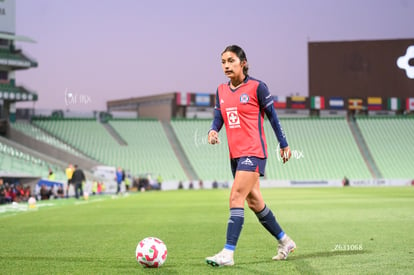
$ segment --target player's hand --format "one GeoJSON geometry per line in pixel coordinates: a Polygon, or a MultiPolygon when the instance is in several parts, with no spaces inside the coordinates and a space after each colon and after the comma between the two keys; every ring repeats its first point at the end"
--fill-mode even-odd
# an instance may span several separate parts
{"type": "Polygon", "coordinates": [[[291,151],[288,145],[287,147],[280,149],[280,155],[283,161],[283,163],[285,163],[290,159],[291,155],[291,151]]]}
{"type": "Polygon", "coordinates": [[[208,135],[208,143],[211,144],[216,144],[220,143],[218,136],[218,134],[215,130],[211,130],[208,135]]]}

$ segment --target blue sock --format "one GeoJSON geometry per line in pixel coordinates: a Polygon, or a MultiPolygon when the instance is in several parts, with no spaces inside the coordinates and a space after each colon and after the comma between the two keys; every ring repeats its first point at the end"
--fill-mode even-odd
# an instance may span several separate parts
{"type": "Polygon", "coordinates": [[[271,210],[265,205],[264,209],[257,213],[256,214],[257,217],[262,225],[278,240],[280,240],[285,234],[284,232],[276,220],[276,219],[271,210]]]}
{"type": "Polygon", "coordinates": [[[226,240],[226,244],[224,248],[230,250],[234,251],[236,247],[238,239],[240,235],[243,226],[244,220],[244,208],[231,208],[230,211],[230,217],[228,221],[227,230],[226,240]]]}

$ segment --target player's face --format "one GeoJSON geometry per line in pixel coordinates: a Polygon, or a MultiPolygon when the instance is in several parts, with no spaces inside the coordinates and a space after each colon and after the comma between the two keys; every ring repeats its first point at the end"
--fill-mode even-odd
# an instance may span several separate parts
{"type": "Polygon", "coordinates": [[[222,53],[222,68],[226,76],[232,79],[241,78],[239,77],[244,78],[243,67],[245,63],[240,60],[235,53],[229,51],[222,53]]]}

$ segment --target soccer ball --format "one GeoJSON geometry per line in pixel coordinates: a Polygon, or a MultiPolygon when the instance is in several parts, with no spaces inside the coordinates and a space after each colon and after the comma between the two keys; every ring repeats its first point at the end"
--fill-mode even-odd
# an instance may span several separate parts
{"type": "Polygon", "coordinates": [[[167,248],[163,241],[157,238],[153,237],[147,237],[139,242],[136,248],[136,258],[139,264],[144,267],[153,267],[157,268],[164,264],[166,260],[167,256],[167,248]]]}
{"type": "Polygon", "coordinates": [[[35,208],[36,206],[36,199],[34,197],[30,197],[28,200],[29,208],[35,208]]]}

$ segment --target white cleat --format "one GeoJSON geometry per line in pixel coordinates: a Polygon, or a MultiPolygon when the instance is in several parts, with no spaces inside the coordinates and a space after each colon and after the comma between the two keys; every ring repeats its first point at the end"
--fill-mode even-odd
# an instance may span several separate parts
{"type": "Polygon", "coordinates": [[[208,264],[215,267],[228,266],[233,266],[234,264],[233,256],[233,252],[223,249],[222,251],[215,255],[210,257],[208,257],[205,259],[207,264],[208,264]]]}
{"type": "Polygon", "coordinates": [[[288,258],[289,253],[293,253],[296,247],[296,246],[295,242],[288,236],[286,235],[279,241],[278,248],[278,254],[271,259],[274,260],[284,260],[288,258]]]}

